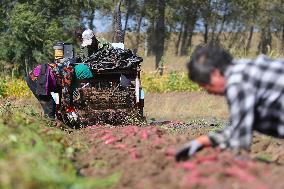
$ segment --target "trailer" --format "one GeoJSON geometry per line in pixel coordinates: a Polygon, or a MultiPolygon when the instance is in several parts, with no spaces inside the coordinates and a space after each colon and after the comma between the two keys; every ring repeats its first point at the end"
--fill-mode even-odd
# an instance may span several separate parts
{"type": "Polygon", "coordinates": [[[144,92],[141,85],[141,81],[140,77],[142,58],[134,54],[131,50],[115,49],[114,48],[107,51],[98,52],[82,62],[75,62],[67,64],[74,68],[79,65],[85,65],[91,72],[93,76],[92,78],[84,79],[78,79],[75,74],[74,78],[76,85],[66,92],[66,88],[62,88],[62,90],[57,108],[57,117],[66,124],[72,127],[81,127],[89,125],[106,124],[116,125],[123,124],[130,124],[140,122],[144,120],[143,110],[144,106],[144,92]],[[63,101],[69,101],[67,103],[63,101]]]}

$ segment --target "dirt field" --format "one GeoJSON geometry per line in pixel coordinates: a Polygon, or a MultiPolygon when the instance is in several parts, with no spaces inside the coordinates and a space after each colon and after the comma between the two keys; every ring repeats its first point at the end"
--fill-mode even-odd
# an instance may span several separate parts
{"type": "Polygon", "coordinates": [[[284,188],[284,183],[282,179],[284,172],[284,154],[283,149],[284,141],[275,139],[257,134],[255,134],[253,145],[251,153],[243,152],[239,153],[226,151],[222,152],[212,149],[208,149],[198,154],[186,162],[176,163],[174,159],[175,150],[183,144],[197,136],[203,134],[222,128],[226,124],[225,120],[228,116],[225,100],[221,97],[208,96],[206,93],[172,93],[168,94],[151,94],[146,96],[146,112],[149,117],[158,120],[184,120],[182,121],[150,121],[149,124],[142,126],[128,125],[115,127],[111,126],[89,126],[84,129],[74,131],[66,135],[70,146],[73,146],[78,149],[72,159],[78,171],[79,175],[89,178],[103,178],[110,175],[118,174],[120,178],[118,183],[112,188],[123,188],[152,189],[161,188],[165,189],[180,188],[227,188],[276,189],[284,188]]]}
{"type": "Polygon", "coordinates": [[[75,132],[70,135],[72,141],[83,140],[90,150],[78,153],[74,158],[80,174],[87,177],[94,178],[109,175],[117,172],[121,174],[121,179],[119,183],[115,188],[186,188],[256,188],[260,189],[273,188],[284,188],[284,183],[281,181],[284,168],[284,154],[281,149],[284,142],[283,140],[277,140],[257,134],[255,138],[252,153],[248,154],[243,152],[241,155],[230,152],[220,152],[217,150],[209,149],[187,161],[180,163],[175,163],[173,155],[176,149],[187,141],[197,136],[219,128],[223,126],[225,122],[221,122],[228,116],[225,100],[221,97],[208,96],[204,93],[172,93],[168,94],[152,94],[147,96],[146,101],[146,112],[148,116],[158,119],[179,120],[184,120],[185,123],[177,121],[171,122],[166,121],[162,122],[154,122],[150,125],[141,127],[135,126],[112,127],[108,126],[89,126],[88,128],[75,132]]]}
{"type": "Polygon", "coordinates": [[[180,163],[176,163],[173,156],[175,149],[197,134],[208,130],[199,125],[186,125],[171,122],[161,124],[164,126],[151,125],[146,127],[128,126],[121,127],[91,126],[83,130],[74,132],[70,136],[70,141],[75,139],[80,140],[84,140],[89,149],[83,153],[81,152],[74,157],[79,174],[87,177],[94,178],[101,177],[116,173],[121,174],[121,178],[118,184],[113,188],[136,188],[140,189],[149,188],[217,188],[251,188],[256,189],[283,188],[282,176],[284,168],[283,163],[284,154],[281,152],[283,141],[276,141],[257,135],[252,154],[243,153],[239,155],[229,152],[219,152],[218,150],[208,149],[185,162],[180,163]],[[183,126],[188,128],[186,134],[176,134],[176,130],[184,130],[183,126]],[[258,151],[257,158],[271,163],[262,162],[251,158],[256,157],[258,151]],[[274,156],[269,158],[267,154],[274,156]]]}

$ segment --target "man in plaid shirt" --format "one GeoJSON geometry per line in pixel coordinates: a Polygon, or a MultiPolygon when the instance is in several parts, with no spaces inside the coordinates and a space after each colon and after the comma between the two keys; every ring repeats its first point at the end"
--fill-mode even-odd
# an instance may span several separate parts
{"type": "Polygon", "coordinates": [[[176,154],[176,160],[179,161],[189,157],[205,147],[211,146],[213,147],[237,149],[241,148],[249,150],[251,143],[253,130],[275,137],[284,138],[284,60],[280,60],[270,59],[262,54],[255,59],[247,60],[233,60],[230,54],[223,49],[215,46],[209,46],[196,49],[192,56],[191,60],[188,64],[189,75],[190,79],[197,83],[211,93],[221,95],[225,95],[229,106],[230,116],[230,126],[221,131],[214,133],[210,133],[206,136],[201,136],[194,140],[184,145],[176,154]]]}

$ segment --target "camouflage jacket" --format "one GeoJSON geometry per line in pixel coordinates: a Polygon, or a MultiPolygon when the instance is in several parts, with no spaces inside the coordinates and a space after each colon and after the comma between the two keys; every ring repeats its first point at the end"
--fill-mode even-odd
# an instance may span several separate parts
{"type": "Polygon", "coordinates": [[[98,51],[108,49],[112,47],[111,43],[105,39],[103,38],[99,38],[97,39],[98,45],[98,49],[90,49],[90,47],[81,47],[81,51],[80,51],[78,59],[83,62],[84,62],[84,60],[94,53],[96,53],[98,51]]]}

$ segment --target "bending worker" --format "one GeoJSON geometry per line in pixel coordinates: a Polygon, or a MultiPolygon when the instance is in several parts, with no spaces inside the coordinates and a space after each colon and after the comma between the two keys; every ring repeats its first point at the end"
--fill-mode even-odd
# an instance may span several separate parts
{"type": "Polygon", "coordinates": [[[93,54],[101,50],[110,48],[111,47],[111,43],[110,43],[103,38],[98,38],[95,36],[95,32],[89,29],[86,29],[82,34],[82,38],[81,51],[80,58],[83,60],[89,57],[93,54]]]}
{"type": "MultiPolygon", "coordinates": [[[[65,55],[60,55],[59,57],[55,57],[57,63],[43,64],[39,65],[31,71],[26,79],[27,84],[34,95],[39,101],[43,109],[45,116],[54,119],[56,112],[56,104],[50,92],[61,93],[63,87],[68,86],[70,88],[75,82],[76,84],[76,79],[85,79],[92,78],[93,76],[88,66],[82,64],[74,66],[74,65],[70,67],[68,63],[65,66],[65,55]],[[75,78],[74,75],[74,71],[75,73],[75,78]],[[70,69],[74,67],[74,69],[70,69]]],[[[92,30],[88,29],[81,33],[82,29],[78,28],[75,32],[75,36],[78,41],[82,43],[82,54],[74,60],[79,62],[88,57],[99,50],[104,48],[108,48],[109,43],[104,43],[97,40],[92,30]]]]}
{"type": "Polygon", "coordinates": [[[284,60],[270,59],[262,54],[255,59],[249,60],[233,60],[231,55],[223,49],[215,46],[208,46],[199,48],[195,50],[188,65],[189,76],[191,80],[197,83],[211,93],[219,95],[225,95],[229,106],[230,116],[230,125],[224,130],[199,137],[183,146],[176,154],[176,160],[179,161],[189,157],[205,147],[218,147],[222,149],[230,148],[231,149],[244,149],[249,150],[251,145],[253,130],[256,130],[264,134],[284,139],[284,60]]]}
{"type": "Polygon", "coordinates": [[[26,80],[27,84],[34,95],[39,101],[43,109],[45,116],[46,116],[53,119],[55,118],[56,104],[54,100],[51,95],[51,92],[57,92],[57,86],[56,79],[52,71],[51,67],[47,64],[41,64],[36,67],[26,78],[26,80]]]}

